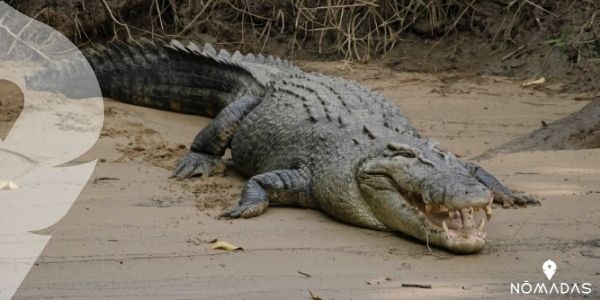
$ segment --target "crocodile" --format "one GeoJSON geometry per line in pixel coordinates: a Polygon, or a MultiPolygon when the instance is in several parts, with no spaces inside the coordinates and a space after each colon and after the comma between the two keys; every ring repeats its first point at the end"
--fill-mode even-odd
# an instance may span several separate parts
{"type": "MultiPolygon", "coordinates": [[[[224,212],[220,218],[251,218],[263,214],[270,204],[318,209],[337,220],[357,226],[378,230],[393,231],[456,253],[467,254],[482,251],[486,240],[485,223],[492,215],[492,203],[523,205],[538,203],[535,199],[514,194],[489,173],[474,163],[461,160],[431,139],[421,136],[401,110],[380,94],[356,82],[312,72],[305,72],[288,61],[269,56],[218,51],[211,45],[173,40],[169,44],[140,39],[133,41],[112,43],[82,52],[96,74],[103,96],[132,104],[185,113],[214,117],[213,121],[199,132],[186,155],[178,163],[172,176],[182,179],[197,176],[209,176],[222,161],[226,150],[230,149],[234,167],[249,178],[244,187],[237,207],[224,212]]],[[[64,76],[76,77],[78,68],[75,63],[56,63],[25,79],[29,88],[40,89],[57,88],[67,95],[84,99],[85,93],[74,81],[64,80],[64,76]],[[49,77],[48,72],[61,79],[56,83],[38,80],[49,77]]]]}

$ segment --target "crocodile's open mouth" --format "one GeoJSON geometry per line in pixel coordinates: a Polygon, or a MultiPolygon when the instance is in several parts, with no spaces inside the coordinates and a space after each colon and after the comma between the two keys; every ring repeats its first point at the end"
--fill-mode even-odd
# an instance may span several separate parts
{"type": "Polygon", "coordinates": [[[441,229],[447,239],[458,240],[477,238],[485,239],[486,235],[484,230],[486,218],[489,221],[492,215],[492,210],[491,208],[492,202],[491,198],[488,204],[480,207],[467,207],[450,210],[446,205],[429,205],[424,202],[421,194],[412,192],[406,192],[402,195],[410,204],[417,208],[420,215],[426,219],[433,228],[441,229]]]}
{"type": "MultiPolygon", "coordinates": [[[[491,217],[491,205],[494,196],[487,188],[473,181],[465,180],[463,185],[453,185],[439,180],[429,183],[434,185],[432,190],[423,189],[423,183],[418,190],[412,191],[403,188],[401,183],[405,182],[400,175],[396,180],[387,171],[368,166],[372,169],[362,170],[358,179],[363,196],[367,201],[376,217],[390,229],[412,236],[432,245],[436,245],[458,253],[468,254],[480,251],[484,248],[486,235],[484,231],[485,221],[491,217]]],[[[415,183],[407,182],[407,187],[415,186],[415,183]]]]}

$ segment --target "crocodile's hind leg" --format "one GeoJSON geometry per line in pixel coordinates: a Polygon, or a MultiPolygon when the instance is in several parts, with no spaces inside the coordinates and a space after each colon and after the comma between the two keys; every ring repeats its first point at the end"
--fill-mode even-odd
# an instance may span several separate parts
{"type": "Polygon", "coordinates": [[[295,205],[305,207],[315,207],[314,203],[309,194],[309,182],[305,173],[301,170],[278,170],[254,176],[248,181],[242,192],[238,207],[222,214],[220,217],[233,218],[248,218],[257,216],[263,213],[267,208],[270,201],[274,203],[285,205],[295,205]]]}
{"type": "Polygon", "coordinates": [[[464,165],[475,178],[490,189],[494,195],[494,203],[500,204],[504,207],[511,207],[515,205],[523,206],[532,205],[539,205],[540,201],[528,196],[520,196],[516,195],[500,182],[492,175],[476,164],[469,162],[465,162],[464,165]]]}
{"type": "Polygon", "coordinates": [[[197,175],[209,175],[216,166],[222,162],[222,157],[229,146],[233,136],[236,132],[242,119],[261,103],[261,99],[256,97],[243,97],[230,104],[217,114],[214,120],[197,135],[193,142],[189,152],[179,163],[172,176],[174,177],[185,178],[197,175]]]}

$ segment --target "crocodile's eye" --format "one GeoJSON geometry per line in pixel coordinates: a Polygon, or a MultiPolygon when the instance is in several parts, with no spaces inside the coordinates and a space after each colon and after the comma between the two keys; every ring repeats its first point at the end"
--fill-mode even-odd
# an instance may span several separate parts
{"type": "Polygon", "coordinates": [[[417,154],[413,151],[410,149],[404,149],[400,150],[395,150],[392,156],[401,156],[409,158],[416,158],[417,156],[417,154]]]}
{"type": "Polygon", "coordinates": [[[409,158],[415,158],[419,156],[419,154],[418,150],[417,150],[412,147],[408,145],[397,143],[389,143],[387,146],[387,154],[386,156],[394,157],[395,156],[401,156],[409,158]]]}

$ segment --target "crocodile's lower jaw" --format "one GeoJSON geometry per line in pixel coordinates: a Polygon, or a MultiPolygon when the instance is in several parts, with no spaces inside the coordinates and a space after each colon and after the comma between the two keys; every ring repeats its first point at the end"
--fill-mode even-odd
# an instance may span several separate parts
{"type": "Polygon", "coordinates": [[[480,251],[484,248],[486,235],[485,229],[485,221],[491,219],[491,206],[492,200],[491,198],[489,204],[483,207],[467,207],[456,210],[449,210],[445,205],[426,205],[419,194],[410,193],[403,196],[412,205],[417,208],[418,213],[422,218],[426,220],[428,236],[425,237],[426,242],[446,248],[457,253],[474,253],[480,251]]]}

